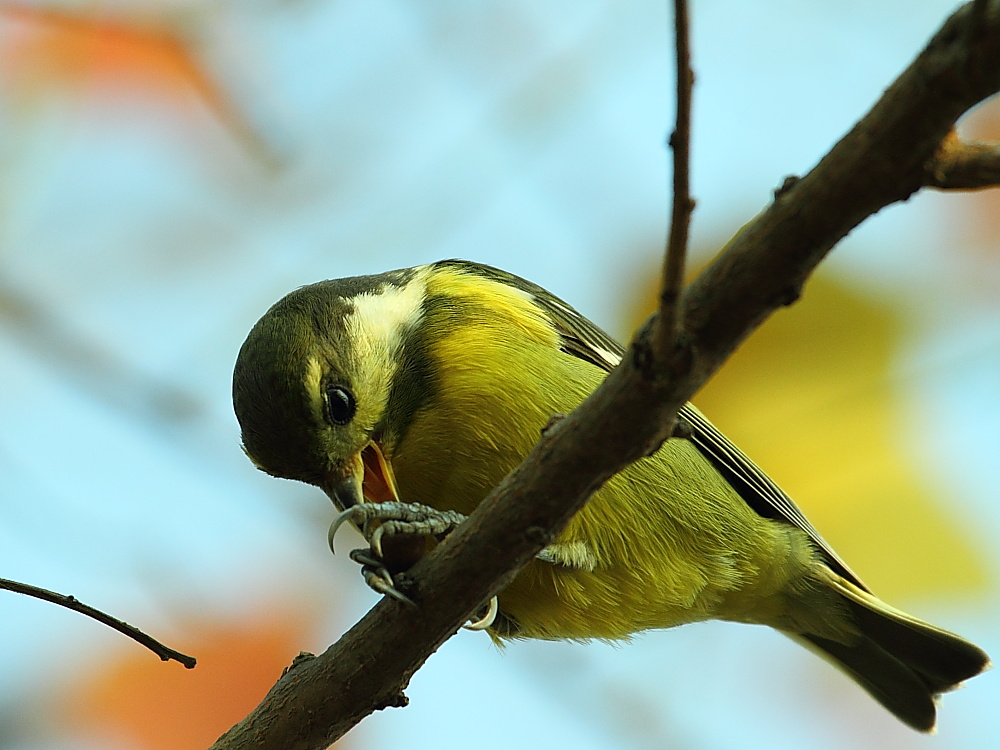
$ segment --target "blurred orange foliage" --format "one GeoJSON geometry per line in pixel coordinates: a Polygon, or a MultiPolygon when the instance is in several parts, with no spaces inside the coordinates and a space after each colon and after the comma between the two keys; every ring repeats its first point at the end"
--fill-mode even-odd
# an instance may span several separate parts
{"type": "Polygon", "coordinates": [[[227,130],[244,138],[248,137],[250,129],[245,120],[199,59],[193,44],[173,25],[164,20],[135,20],[82,11],[37,7],[17,2],[0,2],[0,85],[7,89],[15,104],[25,104],[47,94],[73,94],[103,103],[109,100],[139,98],[166,104],[174,112],[189,112],[200,107],[208,110],[227,130]]]}
{"type": "Polygon", "coordinates": [[[257,705],[306,642],[309,634],[315,631],[315,617],[288,606],[275,606],[270,612],[230,622],[209,621],[199,624],[193,637],[178,646],[199,659],[196,667],[190,671],[174,663],[163,663],[138,649],[128,648],[127,654],[79,685],[67,696],[64,713],[72,736],[92,736],[136,750],[184,750],[207,747],[257,705]]]}

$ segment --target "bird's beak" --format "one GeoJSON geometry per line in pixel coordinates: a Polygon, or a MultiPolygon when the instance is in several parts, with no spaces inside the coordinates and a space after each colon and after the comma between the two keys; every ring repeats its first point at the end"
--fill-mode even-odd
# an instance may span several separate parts
{"type": "Polygon", "coordinates": [[[351,458],[341,473],[332,472],[328,474],[322,488],[337,507],[343,510],[366,501],[373,502],[399,501],[399,499],[392,467],[385,458],[377,441],[371,441],[360,451],[351,458]]]}
{"type": "Polygon", "coordinates": [[[364,471],[362,487],[362,492],[365,499],[371,502],[399,502],[399,497],[395,479],[391,464],[385,457],[378,442],[372,441],[360,453],[364,471]]]}

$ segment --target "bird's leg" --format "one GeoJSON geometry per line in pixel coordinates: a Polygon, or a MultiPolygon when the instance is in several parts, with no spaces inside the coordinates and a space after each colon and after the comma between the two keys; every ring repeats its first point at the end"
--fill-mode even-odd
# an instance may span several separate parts
{"type": "MultiPolygon", "coordinates": [[[[378,503],[364,503],[353,506],[341,512],[331,525],[328,534],[328,541],[332,552],[335,533],[345,522],[352,522],[370,544],[370,548],[353,550],[350,554],[351,559],[362,565],[362,573],[367,584],[375,591],[411,605],[415,603],[396,588],[392,575],[386,566],[382,543],[384,539],[397,539],[401,537],[422,537],[433,536],[440,540],[465,520],[466,516],[456,511],[444,511],[420,504],[390,501],[378,503]]],[[[470,623],[467,628],[477,630],[487,629],[496,618],[497,610],[496,596],[492,598],[484,616],[470,623]]]]}
{"type": "Polygon", "coordinates": [[[387,536],[445,536],[467,518],[457,511],[442,511],[422,504],[395,502],[382,502],[380,503],[364,503],[353,506],[341,512],[331,525],[328,535],[331,551],[333,551],[333,539],[338,529],[346,522],[351,521],[369,542],[372,550],[379,559],[383,558],[382,539],[387,536]],[[381,521],[377,527],[371,528],[371,521],[381,521]]]}

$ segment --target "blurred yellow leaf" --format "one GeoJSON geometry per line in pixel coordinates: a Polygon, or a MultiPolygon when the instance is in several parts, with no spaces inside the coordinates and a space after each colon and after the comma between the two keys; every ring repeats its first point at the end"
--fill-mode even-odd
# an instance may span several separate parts
{"type": "MultiPolygon", "coordinates": [[[[872,300],[821,273],[809,280],[802,301],[773,315],[736,353],[694,400],[713,422],[785,489],[829,542],[878,594],[892,601],[928,595],[968,594],[981,591],[987,583],[986,566],[967,535],[965,522],[949,511],[946,487],[929,487],[897,445],[899,405],[889,375],[895,347],[903,328],[900,313],[887,304],[872,300]]],[[[631,318],[635,325],[653,309],[656,291],[650,288],[643,297],[645,303],[631,318]]]]}

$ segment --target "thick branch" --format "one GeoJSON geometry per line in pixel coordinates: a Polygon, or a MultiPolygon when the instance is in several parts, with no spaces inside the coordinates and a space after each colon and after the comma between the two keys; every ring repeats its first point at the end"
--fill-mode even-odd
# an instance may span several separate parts
{"type": "Polygon", "coordinates": [[[745,227],[683,296],[685,333],[692,345],[676,362],[657,361],[649,342],[650,322],[638,333],[622,363],[581,407],[549,429],[527,459],[494,490],[467,522],[413,568],[406,591],[420,606],[419,614],[392,600],[383,600],[321,657],[301,661],[284,675],[260,706],[216,743],[216,748],[322,749],[375,709],[405,703],[402,693],[415,669],[485,600],[504,586],[567,522],[601,484],[634,459],[655,449],[663,440],[678,408],[700,387],[734,349],[772,311],[797,299],[804,281],[830,248],[863,220],[888,204],[907,198],[924,184],[924,167],[962,112],[1000,89],[1000,0],[988,2],[976,28],[970,27],[970,4],[957,12],[861,122],[803,179],[787,182],[769,207],[745,227]]]}
{"type": "Polygon", "coordinates": [[[715,370],[730,353],[770,312],[797,299],[807,276],[833,245],[869,216],[892,203],[906,199],[926,183],[926,167],[960,115],[1000,89],[1000,3],[991,0],[975,28],[972,24],[971,3],[957,10],[918,57],[886,91],[870,112],[801,180],[786,180],[772,204],[741,230],[709,268],[694,282],[686,295],[688,331],[697,344],[696,369],[707,374],[715,370]]]}

